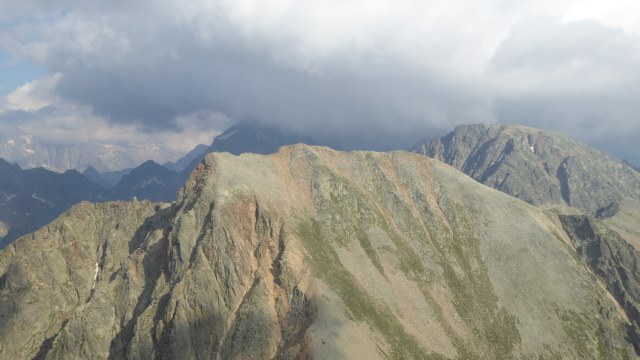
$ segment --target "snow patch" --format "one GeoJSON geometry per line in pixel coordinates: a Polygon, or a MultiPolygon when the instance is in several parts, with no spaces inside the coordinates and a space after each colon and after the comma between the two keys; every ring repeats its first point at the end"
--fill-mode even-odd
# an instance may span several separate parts
{"type": "Polygon", "coordinates": [[[41,202],[47,204],[51,207],[53,207],[53,204],[49,201],[38,196],[34,193],[32,194],[32,198],[41,202]]]}
{"type": "Polygon", "coordinates": [[[6,143],[11,146],[15,146],[15,141],[13,140],[8,140],[6,143]]]}
{"type": "Polygon", "coordinates": [[[100,270],[99,263],[97,262],[96,261],[95,268],[93,283],[92,290],[95,288],[97,282],[97,278],[100,270]]]}
{"type": "Polygon", "coordinates": [[[535,153],[535,147],[534,146],[530,146],[530,150],[534,153],[535,153]]]}
{"type": "Polygon", "coordinates": [[[11,201],[14,198],[19,194],[9,194],[5,192],[0,192],[0,197],[2,197],[4,198],[3,202],[0,202],[0,206],[5,205],[11,201]]]}
{"type": "Polygon", "coordinates": [[[154,177],[146,181],[139,183],[135,186],[135,189],[145,188],[150,185],[155,184],[161,185],[163,183],[156,177],[154,177]]]}

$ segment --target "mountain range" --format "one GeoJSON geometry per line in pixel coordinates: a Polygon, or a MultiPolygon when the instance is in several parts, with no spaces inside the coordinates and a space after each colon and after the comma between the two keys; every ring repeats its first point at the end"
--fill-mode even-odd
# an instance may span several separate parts
{"type": "Polygon", "coordinates": [[[134,197],[155,201],[162,201],[169,202],[174,201],[178,190],[184,183],[183,176],[180,172],[172,171],[159,164],[150,160],[133,169],[127,174],[123,176],[116,186],[110,190],[110,197],[114,199],[124,199],[128,200],[134,197]]]}
{"type": "Polygon", "coordinates": [[[123,143],[119,144],[109,143],[80,143],[65,145],[51,145],[30,134],[18,132],[13,134],[0,134],[0,158],[12,163],[18,163],[22,168],[27,169],[41,167],[54,171],[61,172],[72,169],[82,170],[88,167],[92,167],[101,172],[116,171],[137,166],[147,160],[154,160],[164,162],[169,159],[174,159],[180,157],[176,153],[158,144],[148,143],[123,143]]]}
{"type": "MultiPolygon", "coordinates": [[[[210,146],[199,145],[179,160],[162,165],[150,160],[145,162],[134,168],[115,171],[99,171],[92,166],[85,169],[81,175],[74,170],[70,173],[77,178],[84,176],[84,185],[88,183],[87,179],[98,186],[79,186],[79,192],[69,194],[64,186],[72,186],[73,182],[67,184],[61,180],[52,181],[60,186],[55,190],[50,186],[45,189],[36,187],[3,191],[9,197],[21,194],[14,201],[0,205],[3,209],[0,213],[0,250],[20,236],[33,231],[49,222],[73,205],[83,200],[95,201],[118,200],[129,200],[133,198],[170,202],[174,200],[177,192],[206,153],[226,151],[237,154],[247,152],[273,153],[281,146],[304,141],[314,143],[309,137],[288,134],[276,127],[254,122],[243,122],[233,126],[215,138],[210,146]],[[40,203],[31,201],[26,203],[21,198],[40,193],[41,204],[54,202],[55,206],[43,207],[40,203]],[[52,193],[58,194],[54,199],[52,193]]],[[[68,174],[58,176],[52,172],[41,168],[25,171],[32,178],[70,178],[68,174]]],[[[42,179],[35,181],[39,184],[46,182],[42,179]]],[[[5,181],[0,179],[0,189],[5,181]]]]}
{"type": "Polygon", "coordinates": [[[84,201],[130,200],[135,197],[155,201],[174,201],[177,191],[184,182],[183,174],[172,171],[150,160],[131,170],[124,172],[116,185],[105,189],[104,175],[94,170],[85,171],[84,175],[74,170],[69,170],[61,174],[41,168],[23,170],[0,159],[0,250],[20,236],[31,232],[48,223],[77,203],[84,201]]]}
{"type": "Polygon", "coordinates": [[[450,166],[414,153],[338,152],[327,148],[294,145],[269,156],[212,153],[205,158],[188,179],[174,203],[125,202],[98,204],[82,203],[51,224],[1,252],[0,348],[6,358],[286,358],[458,358],[481,359],[532,358],[635,358],[636,337],[632,321],[579,258],[583,256],[567,244],[590,239],[581,222],[564,221],[559,225],[540,209],[474,181],[450,166]]]}
{"type": "Polygon", "coordinates": [[[132,169],[128,168],[118,171],[100,172],[91,166],[90,166],[81,173],[86,177],[93,182],[99,185],[106,190],[109,190],[115,187],[122,179],[126,175],[130,173],[132,169]]]}
{"type": "Polygon", "coordinates": [[[104,201],[106,197],[102,189],[75,170],[69,170],[62,174],[41,168],[22,170],[17,166],[0,159],[0,249],[4,248],[8,243],[21,236],[31,232],[48,223],[75,204],[83,200],[96,201],[104,201]]]}
{"type": "MultiPolygon", "coordinates": [[[[208,149],[196,148],[181,161],[163,166],[150,160],[131,170],[109,191],[98,186],[100,198],[128,201],[77,204],[48,225],[10,244],[0,255],[0,358],[272,358],[553,359],[633,359],[640,354],[640,174],[626,163],[553,132],[511,125],[466,125],[441,138],[426,141],[409,152],[342,152],[319,146],[288,145],[313,140],[281,133],[257,123],[241,123],[222,133],[208,149]]],[[[31,177],[48,176],[46,183],[31,184],[18,166],[0,161],[0,179],[7,204],[23,192],[42,205],[50,200],[31,189],[46,185],[59,192],[66,191],[61,177],[68,176],[80,190],[89,181],[74,170],[61,175],[36,168],[31,177]]]]}

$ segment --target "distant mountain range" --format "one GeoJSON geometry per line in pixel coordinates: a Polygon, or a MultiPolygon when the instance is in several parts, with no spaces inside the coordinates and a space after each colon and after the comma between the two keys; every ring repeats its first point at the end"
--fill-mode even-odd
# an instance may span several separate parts
{"type": "Polygon", "coordinates": [[[96,201],[103,201],[107,199],[106,195],[103,189],[89,180],[77,171],[71,170],[61,173],[54,172],[41,168],[23,170],[18,167],[0,159],[0,249],[18,237],[31,232],[51,221],[75,204],[83,200],[96,201]]]}
{"type": "Polygon", "coordinates": [[[134,197],[154,201],[158,201],[171,202],[175,200],[176,194],[179,189],[184,183],[183,175],[179,172],[169,170],[163,166],[152,161],[147,161],[124,175],[118,183],[109,193],[109,198],[116,199],[128,200],[134,197]]]}
{"type": "Polygon", "coordinates": [[[132,169],[129,168],[117,171],[103,172],[99,172],[94,168],[90,166],[82,172],[85,177],[104,188],[104,189],[109,190],[116,186],[124,176],[131,172],[132,169]]]}
{"type": "Polygon", "coordinates": [[[71,169],[77,169],[82,170],[88,167],[92,167],[101,172],[117,171],[128,168],[132,168],[150,159],[163,162],[177,158],[179,155],[158,144],[146,143],[129,143],[119,144],[97,143],[82,143],[67,145],[50,145],[29,134],[18,133],[20,134],[6,134],[0,135],[0,157],[11,163],[18,163],[23,169],[42,167],[54,171],[61,172],[71,169]]]}
{"type": "MultiPolygon", "coordinates": [[[[19,236],[31,232],[50,221],[76,203],[83,200],[95,201],[140,199],[169,202],[174,201],[177,193],[198,163],[202,161],[205,154],[212,152],[230,152],[237,154],[248,152],[273,153],[281,146],[302,142],[314,143],[311,139],[301,136],[288,135],[275,127],[253,122],[236,124],[214,139],[210,146],[199,145],[182,158],[175,162],[168,162],[163,166],[153,161],[149,160],[134,168],[117,171],[100,171],[92,166],[87,167],[81,174],[74,170],[60,174],[40,168],[25,171],[4,161],[4,166],[11,170],[5,171],[5,177],[0,179],[0,249],[19,236]],[[10,184],[34,183],[32,187],[16,187],[10,184]],[[74,186],[78,189],[77,193],[72,191],[74,186]],[[11,177],[15,172],[21,176],[11,177]],[[6,204],[2,204],[3,194],[5,199],[6,204]],[[6,183],[7,189],[2,190],[6,183]],[[38,187],[47,184],[44,188],[38,187]]],[[[32,138],[25,138],[23,143],[14,142],[15,146],[38,149],[32,138]]]]}
{"type": "Polygon", "coordinates": [[[104,176],[91,168],[84,175],[74,170],[59,173],[41,168],[23,170],[0,159],[0,250],[20,236],[29,233],[46,224],[77,203],[85,200],[95,202],[111,200],[130,200],[135,197],[149,200],[170,202],[174,200],[177,192],[184,182],[182,173],[171,171],[152,161],[148,161],[132,170],[121,174],[121,178],[115,186],[106,189],[104,176]]]}

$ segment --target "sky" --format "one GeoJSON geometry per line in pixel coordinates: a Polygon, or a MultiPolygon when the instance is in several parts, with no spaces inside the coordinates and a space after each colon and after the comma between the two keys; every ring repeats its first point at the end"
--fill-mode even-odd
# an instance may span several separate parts
{"type": "Polygon", "coordinates": [[[573,138],[640,165],[640,2],[633,0],[520,0],[468,0],[454,1],[410,0],[281,0],[157,1],[4,0],[0,17],[0,131],[29,131],[49,142],[150,140],[185,153],[198,143],[210,143],[213,137],[238,120],[257,120],[312,135],[317,141],[346,148],[407,149],[422,139],[441,136],[463,123],[512,123],[559,131],[573,138]]]}

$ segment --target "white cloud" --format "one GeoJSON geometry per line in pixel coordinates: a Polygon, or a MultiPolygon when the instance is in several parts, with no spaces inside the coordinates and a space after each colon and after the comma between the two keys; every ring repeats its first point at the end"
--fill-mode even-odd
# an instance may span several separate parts
{"type": "Polygon", "coordinates": [[[159,160],[175,160],[199,144],[209,144],[214,137],[220,133],[220,129],[229,126],[232,122],[222,114],[212,111],[189,114],[176,118],[176,128],[171,130],[150,132],[137,124],[111,123],[106,119],[93,113],[90,106],[61,98],[55,94],[55,86],[62,76],[58,73],[23,85],[0,100],[0,131],[12,132],[16,130],[34,135],[45,142],[56,143],[94,142],[103,143],[148,143],[161,144],[168,150],[162,153],[170,158],[159,160]]]}
{"type": "Polygon", "coordinates": [[[58,97],[54,93],[55,86],[60,78],[60,74],[58,73],[53,75],[37,80],[25,84],[16,89],[0,101],[0,113],[8,111],[21,111],[34,112],[59,101],[58,97]]]}

